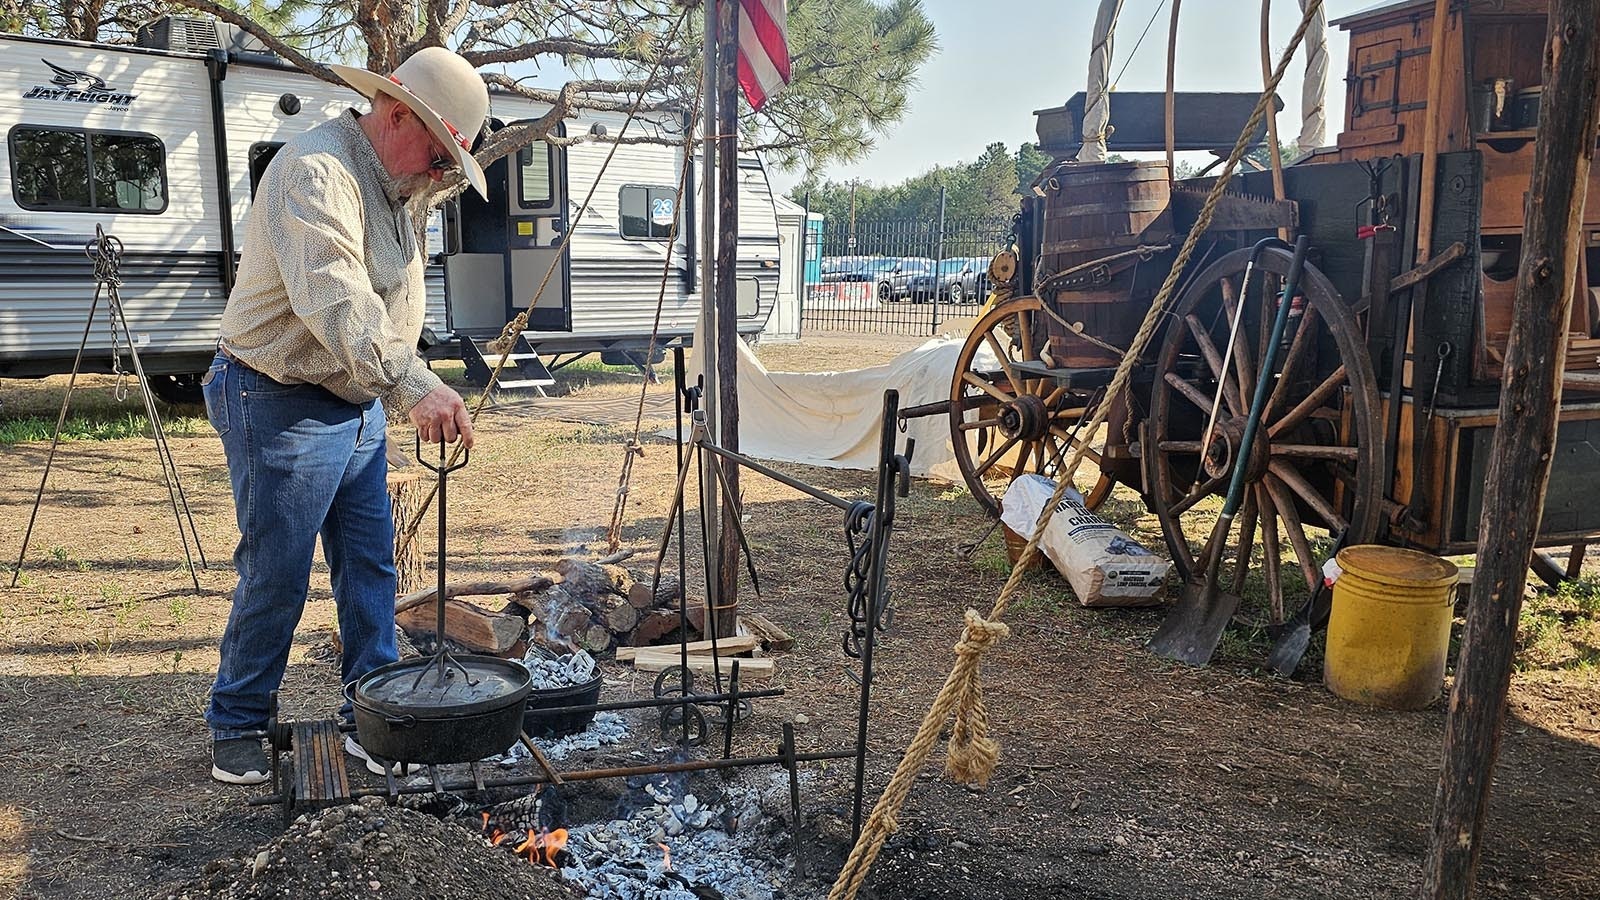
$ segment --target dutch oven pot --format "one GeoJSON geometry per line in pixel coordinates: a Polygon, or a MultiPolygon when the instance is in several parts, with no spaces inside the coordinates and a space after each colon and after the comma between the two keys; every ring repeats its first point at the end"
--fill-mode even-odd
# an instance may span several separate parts
{"type": "Polygon", "coordinates": [[[501,753],[518,741],[530,688],[530,675],[520,663],[491,656],[451,655],[446,661],[442,681],[438,657],[408,659],[382,666],[351,683],[345,690],[353,705],[358,741],[371,754],[392,762],[431,764],[470,762],[501,753]]]}

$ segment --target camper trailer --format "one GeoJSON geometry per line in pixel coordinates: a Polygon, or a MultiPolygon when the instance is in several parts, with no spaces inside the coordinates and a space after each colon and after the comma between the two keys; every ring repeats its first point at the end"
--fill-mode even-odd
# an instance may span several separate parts
{"type": "MultiPolygon", "coordinates": [[[[166,17],[141,30],[138,46],[98,44],[0,34],[0,239],[0,377],[35,377],[70,371],[96,290],[85,248],[98,226],[124,243],[121,294],[135,345],[157,391],[170,399],[191,399],[215,347],[219,321],[237,262],[237,236],[263,170],[281,143],[360,101],[355,93],[302,73],[232,26],[206,18],[166,17]]],[[[700,304],[696,250],[703,219],[690,191],[679,208],[675,194],[683,159],[679,119],[646,122],[663,144],[623,144],[601,174],[610,145],[598,140],[564,147],[540,142],[490,166],[490,197],[469,194],[432,217],[428,230],[429,333],[440,349],[459,347],[470,371],[482,369],[481,343],[496,336],[552,272],[516,349],[521,382],[585,353],[638,354],[649,344],[660,299],[660,340],[689,339],[700,304]]],[[[771,191],[759,159],[740,159],[740,332],[760,332],[778,292],[779,238],[771,191]]],[[[111,371],[115,349],[107,316],[101,314],[89,334],[84,370],[111,371]]],[[[491,98],[491,127],[541,116],[546,108],[497,91],[491,98]]],[[[602,112],[567,120],[566,135],[619,134],[625,116],[602,112]]]]}

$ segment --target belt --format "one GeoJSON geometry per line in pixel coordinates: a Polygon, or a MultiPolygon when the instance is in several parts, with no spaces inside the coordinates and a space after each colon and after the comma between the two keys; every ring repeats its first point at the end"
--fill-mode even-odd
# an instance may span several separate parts
{"type": "Polygon", "coordinates": [[[255,372],[259,372],[227,348],[226,345],[219,342],[217,346],[218,352],[233,363],[245,369],[255,372]]]}

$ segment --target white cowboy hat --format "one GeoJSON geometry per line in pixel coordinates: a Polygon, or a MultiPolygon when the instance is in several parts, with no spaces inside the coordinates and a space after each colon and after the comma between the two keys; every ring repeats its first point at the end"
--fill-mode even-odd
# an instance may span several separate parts
{"type": "Polygon", "coordinates": [[[485,174],[470,152],[472,142],[481,130],[488,110],[488,93],[485,83],[475,69],[459,55],[442,47],[429,47],[418,51],[399,65],[392,75],[386,76],[350,66],[330,65],[331,69],[351,87],[371,100],[379,92],[390,95],[406,105],[441,143],[447,146],[468,181],[481,196],[487,197],[485,174]]]}

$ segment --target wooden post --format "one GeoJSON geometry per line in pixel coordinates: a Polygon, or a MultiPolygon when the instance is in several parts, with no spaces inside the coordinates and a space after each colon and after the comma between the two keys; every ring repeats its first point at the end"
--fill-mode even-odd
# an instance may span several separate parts
{"type": "MultiPolygon", "coordinates": [[[[721,446],[733,451],[739,448],[739,415],[737,395],[737,306],[738,206],[739,172],[737,143],[739,91],[737,68],[737,37],[739,28],[739,0],[718,0],[718,95],[717,100],[718,210],[719,222],[716,284],[718,409],[721,446]]],[[[717,566],[718,587],[714,626],[718,636],[731,636],[736,632],[738,613],[738,574],[740,566],[740,550],[737,534],[740,514],[739,471],[735,465],[724,465],[727,476],[722,505],[717,566]]]]}
{"type": "Polygon", "coordinates": [[[1600,0],[1551,0],[1543,70],[1544,94],[1561,101],[1541,104],[1511,330],[1479,528],[1477,562],[1444,743],[1444,757],[1421,896],[1427,900],[1463,900],[1471,895],[1481,848],[1493,766],[1497,756],[1522,596],[1542,511],[1554,447],[1566,351],[1566,332],[1578,269],[1582,213],[1597,134],[1600,70],[1600,0]]]}
{"type": "Polygon", "coordinates": [[[1424,140],[1419,205],[1416,263],[1420,265],[1431,257],[1431,245],[1436,194],[1437,164],[1445,49],[1444,44],[1451,0],[1436,0],[1433,13],[1429,53],[1429,66],[1426,98],[1427,106],[1424,124],[1424,140]]]}
{"type": "MultiPolygon", "coordinates": [[[[1274,199],[1280,201],[1286,199],[1286,191],[1276,118],[1277,112],[1275,102],[1269,104],[1266,117],[1267,133],[1274,199]]],[[[1264,88],[1271,83],[1273,64],[1270,43],[1270,0],[1263,0],[1260,18],[1260,55],[1264,88]]],[[[1286,227],[1279,227],[1277,236],[1284,241],[1290,238],[1290,230],[1286,227]]]]}
{"type": "Polygon", "coordinates": [[[1175,159],[1175,65],[1179,15],[1182,0],[1172,0],[1169,21],[1169,39],[1167,51],[1164,108],[1165,129],[1164,136],[1165,152],[1169,181],[1176,180],[1175,159]]]}

